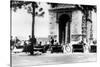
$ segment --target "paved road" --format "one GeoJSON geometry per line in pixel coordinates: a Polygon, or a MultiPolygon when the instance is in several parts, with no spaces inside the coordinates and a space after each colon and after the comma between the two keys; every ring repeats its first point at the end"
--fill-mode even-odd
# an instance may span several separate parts
{"type": "Polygon", "coordinates": [[[29,54],[21,53],[16,53],[18,54],[13,54],[12,57],[12,67],[30,67],[36,65],[42,65],[46,64],[46,65],[50,64],[54,64],[69,63],[84,62],[88,62],[92,61],[92,62],[96,61],[96,54],[94,53],[89,53],[85,54],[79,53],[70,54],[58,53],[48,54],[44,54],[33,56],[27,55],[29,54]]]}

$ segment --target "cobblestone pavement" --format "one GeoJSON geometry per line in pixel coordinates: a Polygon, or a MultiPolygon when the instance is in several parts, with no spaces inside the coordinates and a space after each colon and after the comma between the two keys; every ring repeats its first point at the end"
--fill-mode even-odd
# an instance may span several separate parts
{"type": "Polygon", "coordinates": [[[72,53],[74,54],[70,53],[54,53],[52,54],[48,53],[40,54],[42,53],[38,54],[40,53],[36,54],[38,55],[32,56],[25,53],[18,53],[14,54],[14,52],[11,57],[12,57],[11,61],[12,59],[12,67],[30,67],[36,65],[42,65],[55,64],[59,64],[72,63],[76,63],[81,62],[79,63],[84,62],[92,62],[96,61],[96,55],[97,57],[96,53],[72,53]]]}

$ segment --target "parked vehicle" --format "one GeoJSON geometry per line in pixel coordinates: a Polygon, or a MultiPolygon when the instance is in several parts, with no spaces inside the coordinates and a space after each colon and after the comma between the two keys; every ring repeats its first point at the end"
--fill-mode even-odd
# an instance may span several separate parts
{"type": "Polygon", "coordinates": [[[18,41],[20,42],[15,43],[15,47],[18,49],[23,49],[24,48],[23,41],[18,41]]]}
{"type": "Polygon", "coordinates": [[[84,46],[80,44],[73,44],[72,47],[72,52],[82,52],[83,54],[84,50],[84,46]]]}
{"type": "Polygon", "coordinates": [[[60,52],[63,53],[63,47],[60,45],[51,45],[51,53],[55,53],[53,52],[58,53],[60,52]]]}
{"type": "Polygon", "coordinates": [[[33,50],[35,51],[39,51],[40,52],[45,53],[46,51],[44,46],[34,46],[33,50]]]}
{"type": "Polygon", "coordinates": [[[89,52],[94,53],[98,52],[97,51],[97,46],[95,45],[90,45],[90,47],[89,52]]]}
{"type": "Polygon", "coordinates": [[[95,40],[91,43],[90,44],[89,52],[94,53],[98,52],[97,51],[97,41],[95,40]]]}

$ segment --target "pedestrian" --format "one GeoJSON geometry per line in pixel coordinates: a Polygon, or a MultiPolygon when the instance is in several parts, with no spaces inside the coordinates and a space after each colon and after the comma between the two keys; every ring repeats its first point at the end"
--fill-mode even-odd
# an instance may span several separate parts
{"type": "Polygon", "coordinates": [[[54,42],[54,45],[58,45],[58,43],[56,39],[54,42]]]}
{"type": "Polygon", "coordinates": [[[54,40],[52,36],[50,40],[52,46],[53,44],[54,46],[54,40]]]}
{"type": "Polygon", "coordinates": [[[30,43],[29,49],[28,49],[31,55],[35,54],[33,53],[34,51],[34,47],[36,44],[36,38],[33,36],[32,38],[29,34],[29,45],[30,43]]]}
{"type": "Polygon", "coordinates": [[[15,40],[15,47],[16,47],[20,46],[20,41],[16,35],[15,40]]]}
{"type": "Polygon", "coordinates": [[[18,43],[20,41],[16,35],[15,39],[15,43],[18,43]]]}
{"type": "Polygon", "coordinates": [[[24,43],[24,47],[23,52],[27,52],[26,53],[28,52],[27,48],[27,44],[25,40],[24,43]]]}
{"type": "Polygon", "coordinates": [[[41,40],[38,45],[39,46],[43,45],[42,44],[41,40]]]}
{"type": "Polygon", "coordinates": [[[10,42],[10,49],[13,50],[14,48],[15,41],[14,41],[12,36],[11,35],[10,42]]]}

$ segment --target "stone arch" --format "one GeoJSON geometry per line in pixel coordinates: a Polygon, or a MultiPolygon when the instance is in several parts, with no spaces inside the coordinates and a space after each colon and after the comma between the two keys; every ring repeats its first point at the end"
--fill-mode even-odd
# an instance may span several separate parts
{"type": "Polygon", "coordinates": [[[71,20],[69,15],[65,14],[61,14],[63,15],[59,16],[59,23],[58,21],[59,27],[59,40],[60,44],[63,43],[65,43],[66,40],[66,38],[68,43],[70,42],[70,20],[71,20]],[[68,27],[67,28],[68,33],[67,31],[66,33],[66,23],[68,27]],[[67,34],[67,38],[66,37],[67,34]]]}

